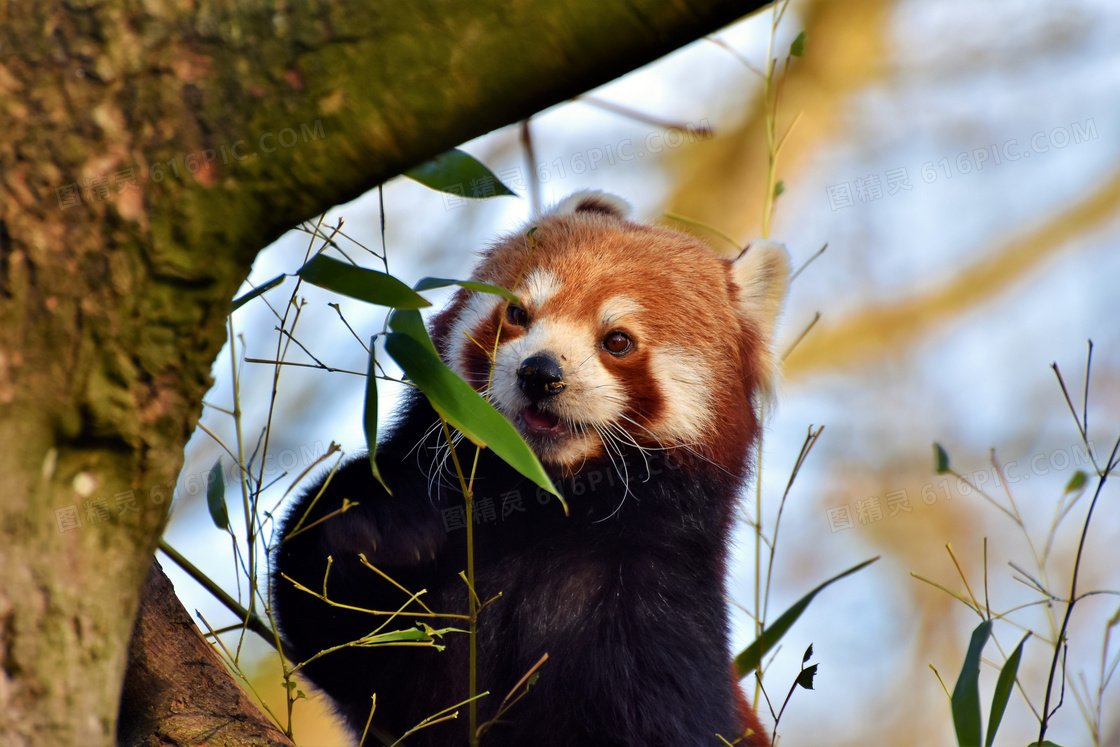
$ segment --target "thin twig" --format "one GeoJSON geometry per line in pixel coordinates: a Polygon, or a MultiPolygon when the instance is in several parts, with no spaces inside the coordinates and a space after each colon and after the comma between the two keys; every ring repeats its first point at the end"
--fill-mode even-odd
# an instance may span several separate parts
{"type": "Polygon", "coordinates": [[[528,693],[529,686],[527,685],[525,691],[513,698],[515,694],[536,672],[548,660],[549,656],[546,652],[518,681],[502,701],[494,717],[478,727],[477,736],[480,737],[489,727],[498,722],[502,715],[528,693]]]}
{"type": "Polygon", "coordinates": [[[1061,389],[1068,406],[1077,426],[1079,433],[1083,440],[1087,438],[1087,434],[1080,420],[1070,397],[1059,368],[1056,362],[1053,362],[1051,366],[1057,376],[1059,383],[1061,389]]]}
{"type": "Polygon", "coordinates": [[[950,543],[946,543],[945,547],[959,575],[962,580],[969,595],[972,600],[974,605],[977,610],[981,609],[980,603],[973,592],[960,564],[953,551],[950,543]]]}
{"type": "Polygon", "coordinates": [[[327,305],[335,310],[341,320],[354,337],[362,346],[367,355],[370,353],[370,349],[365,342],[355,331],[345,318],[341,311],[340,305],[336,303],[328,303],[327,305]]]}
{"type": "MultiPolygon", "coordinates": [[[[386,274],[390,273],[387,261],[386,226],[386,216],[384,204],[383,185],[378,185],[379,208],[380,224],[380,233],[382,248],[382,252],[381,257],[386,274]]],[[[359,242],[358,246],[362,246],[359,242]]],[[[372,254],[377,255],[371,251],[372,254]]]]}
{"type": "Polygon", "coordinates": [[[766,576],[765,589],[762,614],[762,620],[767,618],[772,575],[781,520],[789,493],[801,469],[824,429],[823,424],[814,432],[812,424],[810,425],[804,442],[792,469],[780,502],[775,524],[766,576]]]}
{"type": "Polygon", "coordinates": [[[792,283],[806,268],[811,263],[823,254],[828,247],[828,242],[826,242],[820,249],[806,260],[791,276],[789,282],[792,283]]]}
{"type": "MultiPolygon", "coordinates": [[[[321,363],[305,363],[255,358],[245,358],[244,363],[265,364],[275,366],[287,366],[313,368],[333,373],[344,373],[364,377],[368,376],[368,372],[364,371],[356,371],[331,367],[321,363]]],[[[400,381],[389,377],[377,377],[392,381],[400,381]]]]}
{"type": "MultiPolygon", "coordinates": [[[[163,552],[185,572],[202,586],[236,616],[239,621],[248,620],[248,628],[262,637],[267,642],[275,647],[274,639],[275,635],[274,631],[255,614],[248,611],[212,580],[163,539],[158,541],[158,548],[163,552]]],[[[243,623],[239,622],[238,628],[242,627],[243,623]]]]}
{"type": "Polygon", "coordinates": [[[821,319],[821,314],[818,310],[811,321],[803,330],[797,338],[787,349],[782,355],[780,360],[784,362],[793,351],[817,323],[821,319]]]}
{"type": "Polygon", "coordinates": [[[1093,344],[1091,339],[1088,339],[1088,347],[1083,398],[1082,425],[1087,438],[1088,431],[1087,410],[1087,404],[1089,392],[1092,352],[1093,354],[1093,344]]]}
{"type": "Polygon", "coordinates": [[[732,245],[740,253],[743,249],[738,242],[729,235],[717,228],[701,221],[667,210],[664,214],[667,218],[699,227],[712,232],[732,245]]]}
{"type": "MultiPolygon", "coordinates": [[[[1097,501],[1109,476],[1109,472],[1104,472],[1099,475],[1097,488],[1086,516],[1078,546],[1070,588],[1069,601],[1058,637],[1059,644],[1056,648],[1052,659],[1042,711],[1043,715],[1038,740],[1039,744],[1043,744],[1050,716],[1060,708],[1064,697],[1065,666],[1062,667],[1062,692],[1059,702],[1052,711],[1048,710],[1060,651],[1061,652],[1069,648],[1061,643],[1066,641],[1066,635],[1073,610],[1078,600],[1076,590],[1080,568],[1088,530],[1097,501]]],[[[1120,439],[1118,439],[1108,460],[1108,464],[1112,464],[1120,447],[1120,439]]],[[[1053,367],[1057,373],[1056,363],[1053,367]]],[[[1073,412],[1075,420],[1078,416],[1073,412]]]]}
{"type": "Polygon", "coordinates": [[[734,56],[746,67],[761,78],[765,78],[765,74],[751,63],[748,59],[737,50],[720,38],[716,36],[705,36],[704,39],[717,45],[729,52],[734,56]]]}
{"type": "Polygon", "coordinates": [[[684,132],[694,132],[704,139],[711,137],[713,132],[706,124],[698,127],[687,124],[672,121],[659,118],[623,105],[618,104],[590,95],[582,95],[575,98],[577,100],[640,122],[669,130],[684,132]]]}

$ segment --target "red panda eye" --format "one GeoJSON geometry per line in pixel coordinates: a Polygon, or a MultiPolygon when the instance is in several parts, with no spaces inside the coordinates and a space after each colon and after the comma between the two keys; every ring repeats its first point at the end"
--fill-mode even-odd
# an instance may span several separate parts
{"type": "Polygon", "coordinates": [[[629,351],[632,346],[632,341],[627,335],[619,331],[615,331],[608,334],[603,343],[604,348],[609,352],[615,355],[620,355],[629,351]]]}
{"type": "Polygon", "coordinates": [[[507,322],[515,326],[527,327],[528,321],[528,314],[523,308],[512,305],[508,305],[506,313],[506,318],[507,322]]]}

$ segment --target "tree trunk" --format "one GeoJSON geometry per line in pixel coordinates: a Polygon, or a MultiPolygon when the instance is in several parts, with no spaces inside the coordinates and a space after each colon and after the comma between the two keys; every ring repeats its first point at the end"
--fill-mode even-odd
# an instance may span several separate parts
{"type": "Polygon", "coordinates": [[[726,0],[595,2],[591,0],[368,2],[286,4],[70,2],[64,5],[0,0],[0,309],[0,718],[0,744],[111,744],[132,621],[188,439],[211,381],[208,370],[224,340],[227,305],[259,250],[286,229],[448,148],[594,87],[731,21],[761,4],[726,0]]]}

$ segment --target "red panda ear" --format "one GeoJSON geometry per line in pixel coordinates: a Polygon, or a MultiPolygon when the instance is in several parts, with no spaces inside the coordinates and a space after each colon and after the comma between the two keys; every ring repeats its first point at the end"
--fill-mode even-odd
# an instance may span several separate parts
{"type": "Polygon", "coordinates": [[[587,190],[575,193],[558,203],[549,213],[555,215],[563,215],[581,213],[596,213],[619,219],[627,219],[631,212],[631,205],[621,198],[598,190],[587,190]]]}
{"type": "Polygon", "coordinates": [[[731,271],[732,278],[739,290],[738,309],[740,316],[758,329],[766,345],[772,344],[776,322],[784,304],[789,284],[791,269],[788,254],[783,244],[765,240],[756,240],[750,244],[732,264],[731,271]]]}

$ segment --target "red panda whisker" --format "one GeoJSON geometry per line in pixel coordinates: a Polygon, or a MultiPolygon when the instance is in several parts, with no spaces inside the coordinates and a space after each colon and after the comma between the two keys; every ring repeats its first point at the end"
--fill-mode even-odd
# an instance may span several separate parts
{"type": "Polygon", "coordinates": [[[573,372],[576,372],[592,358],[596,356],[597,353],[593,351],[593,352],[589,354],[587,358],[586,358],[574,367],[573,372]]]}
{"type": "MultiPolygon", "coordinates": [[[[731,471],[703,454],[699,449],[704,444],[696,441],[681,441],[668,445],[664,445],[651,433],[651,437],[658,441],[659,447],[642,447],[651,450],[671,451],[681,449],[696,459],[705,463],[715,468],[728,475],[734,475],[731,471]]],[[[644,427],[639,424],[635,423],[639,427],[644,427]]]]}
{"type": "Polygon", "coordinates": [[[649,467],[648,454],[653,451],[658,450],[665,450],[665,448],[657,438],[651,432],[651,436],[658,443],[657,447],[644,446],[638,442],[634,436],[618,424],[609,424],[617,438],[621,436],[620,440],[624,440],[640,453],[646,466],[647,476],[642,482],[647,482],[652,475],[649,467]]]}
{"type": "Polygon", "coordinates": [[[434,446],[423,446],[429,441],[439,428],[439,420],[427,429],[413,447],[406,453],[406,457],[414,452],[417,466],[420,472],[424,476],[430,495],[434,480],[434,476],[446,457],[440,459],[441,447],[442,442],[438,441],[434,446]],[[425,460],[424,450],[432,452],[425,460]]]}
{"type": "Polygon", "coordinates": [[[686,450],[689,453],[698,459],[718,469],[728,475],[734,476],[734,474],[724,466],[719,464],[690,445],[682,445],[686,450]]]}
{"type": "Polygon", "coordinates": [[[641,482],[648,482],[652,475],[647,454],[650,449],[639,444],[633,436],[624,429],[616,424],[607,424],[607,428],[611,430],[619,441],[625,440],[631,444],[641,455],[646,468],[647,476],[641,482]],[[624,438],[617,438],[621,436],[624,438]]]}
{"type": "MultiPolygon", "coordinates": [[[[604,449],[624,487],[624,491],[617,506],[606,516],[593,522],[598,523],[608,520],[618,513],[628,496],[632,494],[630,487],[629,471],[620,446],[612,435],[603,429],[604,424],[591,423],[604,445],[604,449]],[[617,462],[611,452],[612,445],[619,457],[617,462]],[[622,468],[620,472],[618,462],[621,462],[622,468]]],[[[647,475],[648,473],[648,462],[647,464],[647,475]]]]}
{"type": "Polygon", "coordinates": [[[695,387],[703,387],[705,383],[701,380],[697,379],[692,379],[692,380],[675,377],[670,377],[670,380],[680,383],[695,387]]]}
{"type": "MultiPolygon", "coordinates": [[[[683,449],[700,460],[713,466],[730,475],[732,473],[724,467],[720,465],[704,455],[694,447],[703,446],[700,442],[692,441],[688,442],[682,441],[667,446],[663,444],[659,437],[650,430],[625,414],[620,414],[619,417],[631,423],[636,427],[646,431],[659,445],[658,449],[667,451],[679,448],[683,449]]],[[[649,449],[655,448],[653,447],[642,447],[649,449]]]]}
{"type": "Polygon", "coordinates": [[[651,430],[634,419],[622,413],[618,417],[630,423],[634,426],[644,431],[657,443],[659,448],[663,449],[672,448],[672,447],[666,447],[660,437],[651,430]]]}
{"type": "MultiPolygon", "coordinates": [[[[455,489],[457,481],[452,480],[452,469],[449,463],[450,451],[451,447],[442,437],[434,448],[435,453],[429,461],[426,470],[422,463],[420,467],[426,478],[430,502],[435,504],[438,491],[432,491],[433,487],[455,489]]],[[[451,438],[452,443],[457,446],[463,439],[463,433],[454,431],[451,438]]],[[[441,424],[438,420],[428,431],[426,438],[441,428],[441,424]]]]}
{"type": "Polygon", "coordinates": [[[406,457],[410,455],[414,452],[418,452],[421,447],[439,427],[439,423],[438,420],[426,430],[412,447],[406,453],[406,457]]]}
{"type": "MultiPolygon", "coordinates": [[[[610,464],[614,469],[619,480],[621,480],[624,487],[622,496],[618,500],[618,505],[608,514],[601,519],[595,521],[595,523],[603,522],[609,519],[617,513],[626,501],[626,497],[629,493],[629,469],[627,468],[625,459],[619,459],[622,463],[622,468],[619,469],[618,464],[609,448],[605,448],[607,458],[610,459],[610,464]]],[[[604,439],[604,446],[608,440],[604,439]]]]}
{"type": "Polygon", "coordinates": [[[440,485],[439,476],[445,466],[447,458],[446,445],[441,442],[435,449],[435,453],[432,458],[428,463],[425,473],[426,480],[430,501],[434,501],[433,492],[433,487],[440,485]]]}
{"type": "Polygon", "coordinates": [[[582,454],[581,460],[578,466],[570,469],[571,474],[575,474],[579,472],[587,462],[588,455],[585,449],[582,454]]]}
{"type": "Polygon", "coordinates": [[[616,437],[621,437],[620,440],[624,440],[628,442],[640,451],[645,451],[645,447],[639,444],[632,434],[631,434],[624,428],[617,423],[605,423],[604,427],[610,430],[616,437]]]}

